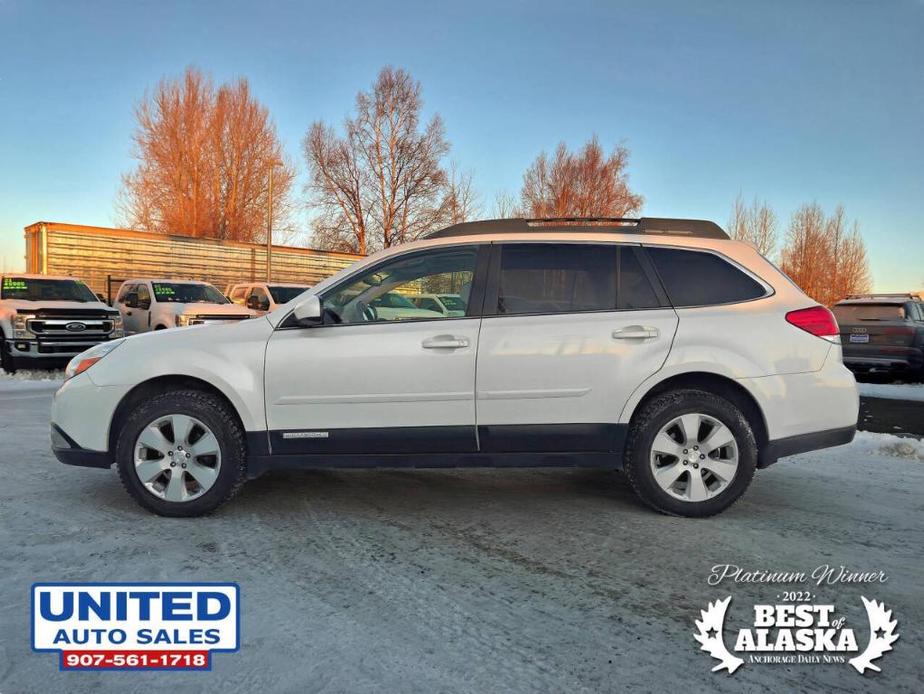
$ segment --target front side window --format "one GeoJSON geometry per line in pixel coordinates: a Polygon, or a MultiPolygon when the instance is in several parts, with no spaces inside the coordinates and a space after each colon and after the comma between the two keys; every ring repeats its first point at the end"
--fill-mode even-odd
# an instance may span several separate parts
{"type": "Polygon", "coordinates": [[[245,300],[245,297],[248,287],[244,286],[240,286],[233,289],[229,298],[234,303],[239,304],[243,304],[245,300]]]}
{"type": "Polygon", "coordinates": [[[616,291],[617,245],[515,243],[502,246],[497,301],[497,314],[561,313],[612,310],[616,309],[616,291]]]}
{"type": "Polygon", "coordinates": [[[742,302],[760,298],[768,293],[763,286],[747,274],[716,254],[700,251],[648,246],[646,251],[654,264],[670,299],[674,307],[687,307],[716,305],[742,302]]]}
{"type": "Polygon", "coordinates": [[[269,289],[271,296],[276,303],[281,305],[290,301],[306,291],[307,287],[296,287],[274,286],[270,286],[269,289]]]}
{"type": "Polygon", "coordinates": [[[0,288],[0,298],[12,300],[35,301],[71,301],[85,303],[99,300],[86,285],[76,280],[59,280],[4,276],[0,288]]]}
{"type": "Polygon", "coordinates": [[[126,298],[128,294],[135,290],[135,285],[131,284],[123,284],[120,290],[116,300],[117,302],[124,303],[126,298]]]}
{"type": "Polygon", "coordinates": [[[448,317],[438,312],[418,307],[411,298],[420,294],[445,293],[458,294],[467,312],[469,295],[476,265],[477,247],[472,246],[463,248],[449,248],[409,254],[394,259],[332,288],[321,297],[326,320],[335,323],[355,323],[388,321],[444,319],[448,317]]]}
{"type": "Polygon", "coordinates": [[[176,283],[155,282],[151,284],[156,302],[171,303],[208,303],[225,304],[230,302],[213,286],[206,284],[176,283]]]}
{"type": "Polygon", "coordinates": [[[137,287],[137,294],[138,306],[141,308],[149,308],[150,306],[151,296],[148,288],[146,284],[139,284],[137,287]]]}

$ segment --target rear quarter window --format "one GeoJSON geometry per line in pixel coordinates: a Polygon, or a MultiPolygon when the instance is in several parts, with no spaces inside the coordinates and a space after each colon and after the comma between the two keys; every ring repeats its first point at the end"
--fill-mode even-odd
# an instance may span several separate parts
{"type": "Polygon", "coordinates": [[[672,304],[676,307],[690,307],[737,303],[759,298],[767,294],[766,289],[754,279],[731,263],[715,254],[701,251],[654,247],[648,246],[647,252],[655,266],[672,304]]]}

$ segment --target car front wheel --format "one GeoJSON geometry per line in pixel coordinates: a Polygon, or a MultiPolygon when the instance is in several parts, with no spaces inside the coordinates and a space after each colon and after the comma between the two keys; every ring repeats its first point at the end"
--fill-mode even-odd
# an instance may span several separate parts
{"type": "Polygon", "coordinates": [[[644,502],[663,513],[692,517],[707,517],[725,510],[742,496],[753,478],[757,461],[757,447],[752,429],[743,413],[729,400],[708,392],[690,389],[664,393],[645,405],[633,422],[626,448],[625,469],[631,485],[636,493],[644,502]]]}
{"type": "Polygon", "coordinates": [[[127,419],[119,436],[116,455],[117,467],[123,486],[140,505],[160,515],[179,517],[199,516],[209,513],[236,494],[246,479],[246,451],[245,436],[233,410],[218,395],[196,390],[179,390],[156,395],[136,406],[127,419]]]}

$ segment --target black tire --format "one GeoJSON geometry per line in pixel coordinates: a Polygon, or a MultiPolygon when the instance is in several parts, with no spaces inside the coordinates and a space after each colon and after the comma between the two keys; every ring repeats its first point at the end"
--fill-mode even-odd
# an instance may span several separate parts
{"type": "Polygon", "coordinates": [[[625,454],[625,472],[632,488],[643,502],[662,513],[687,517],[708,517],[722,512],[741,498],[752,480],[756,468],[758,451],[754,434],[745,416],[735,405],[726,399],[709,392],[689,389],[670,392],[656,397],[646,404],[634,419],[629,433],[625,454]],[[655,479],[651,464],[651,451],[656,435],[675,418],[687,413],[700,413],[719,420],[732,432],[738,451],[738,468],[728,486],[714,497],[699,502],[687,501],[674,497],[659,486],[655,479]]]}
{"type": "Polygon", "coordinates": [[[163,393],[141,403],[129,414],[119,434],[116,450],[116,463],[121,482],[130,495],[143,507],[159,515],[173,517],[193,517],[209,514],[236,494],[246,481],[247,460],[246,437],[235,413],[225,401],[211,393],[190,389],[163,393]],[[218,475],[212,487],[199,497],[188,501],[176,502],[157,497],[145,487],[135,472],[134,445],[143,429],[158,418],[171,414],[180,414],[194,417],[210,428],[218,441],[221,457],[218,475]]]}
{"type": "Polygon", "coordinates": [[[0,332],[0,369],[1,369],[8,374],[12,374],[16,372],[16,366],[15,361],[10,353],[9,353],[5,338],[2,332],[0,332]]]}

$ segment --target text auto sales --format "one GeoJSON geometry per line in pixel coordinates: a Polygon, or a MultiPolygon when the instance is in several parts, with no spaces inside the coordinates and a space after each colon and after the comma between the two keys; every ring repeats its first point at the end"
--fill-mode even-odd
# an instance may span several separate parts
{"type": "Polygon", "coordinates": [[[218,628],[183,628],[182,622],[208,623],[221,621],[229,616],[232,606],[229,596],[223,592],[173,590],[164,592],[138,589],[106,592],[96,595],[86,591],[69,591],[58,594],[59,600],[53,602],[51,592],[39,591],[39,615],[49,623],[70,621],[104,623],[103,627],[70,627],[57,629],[53,638],[53,645],[63,647],[70,645],[121,645],[127,642],[140,645],[166,645],[181,646],[218,644],[222,636],[218,628]],[[178,623],[175,628],[126,627],[117,626],[119,622],[148,623],[178,623]]]}

